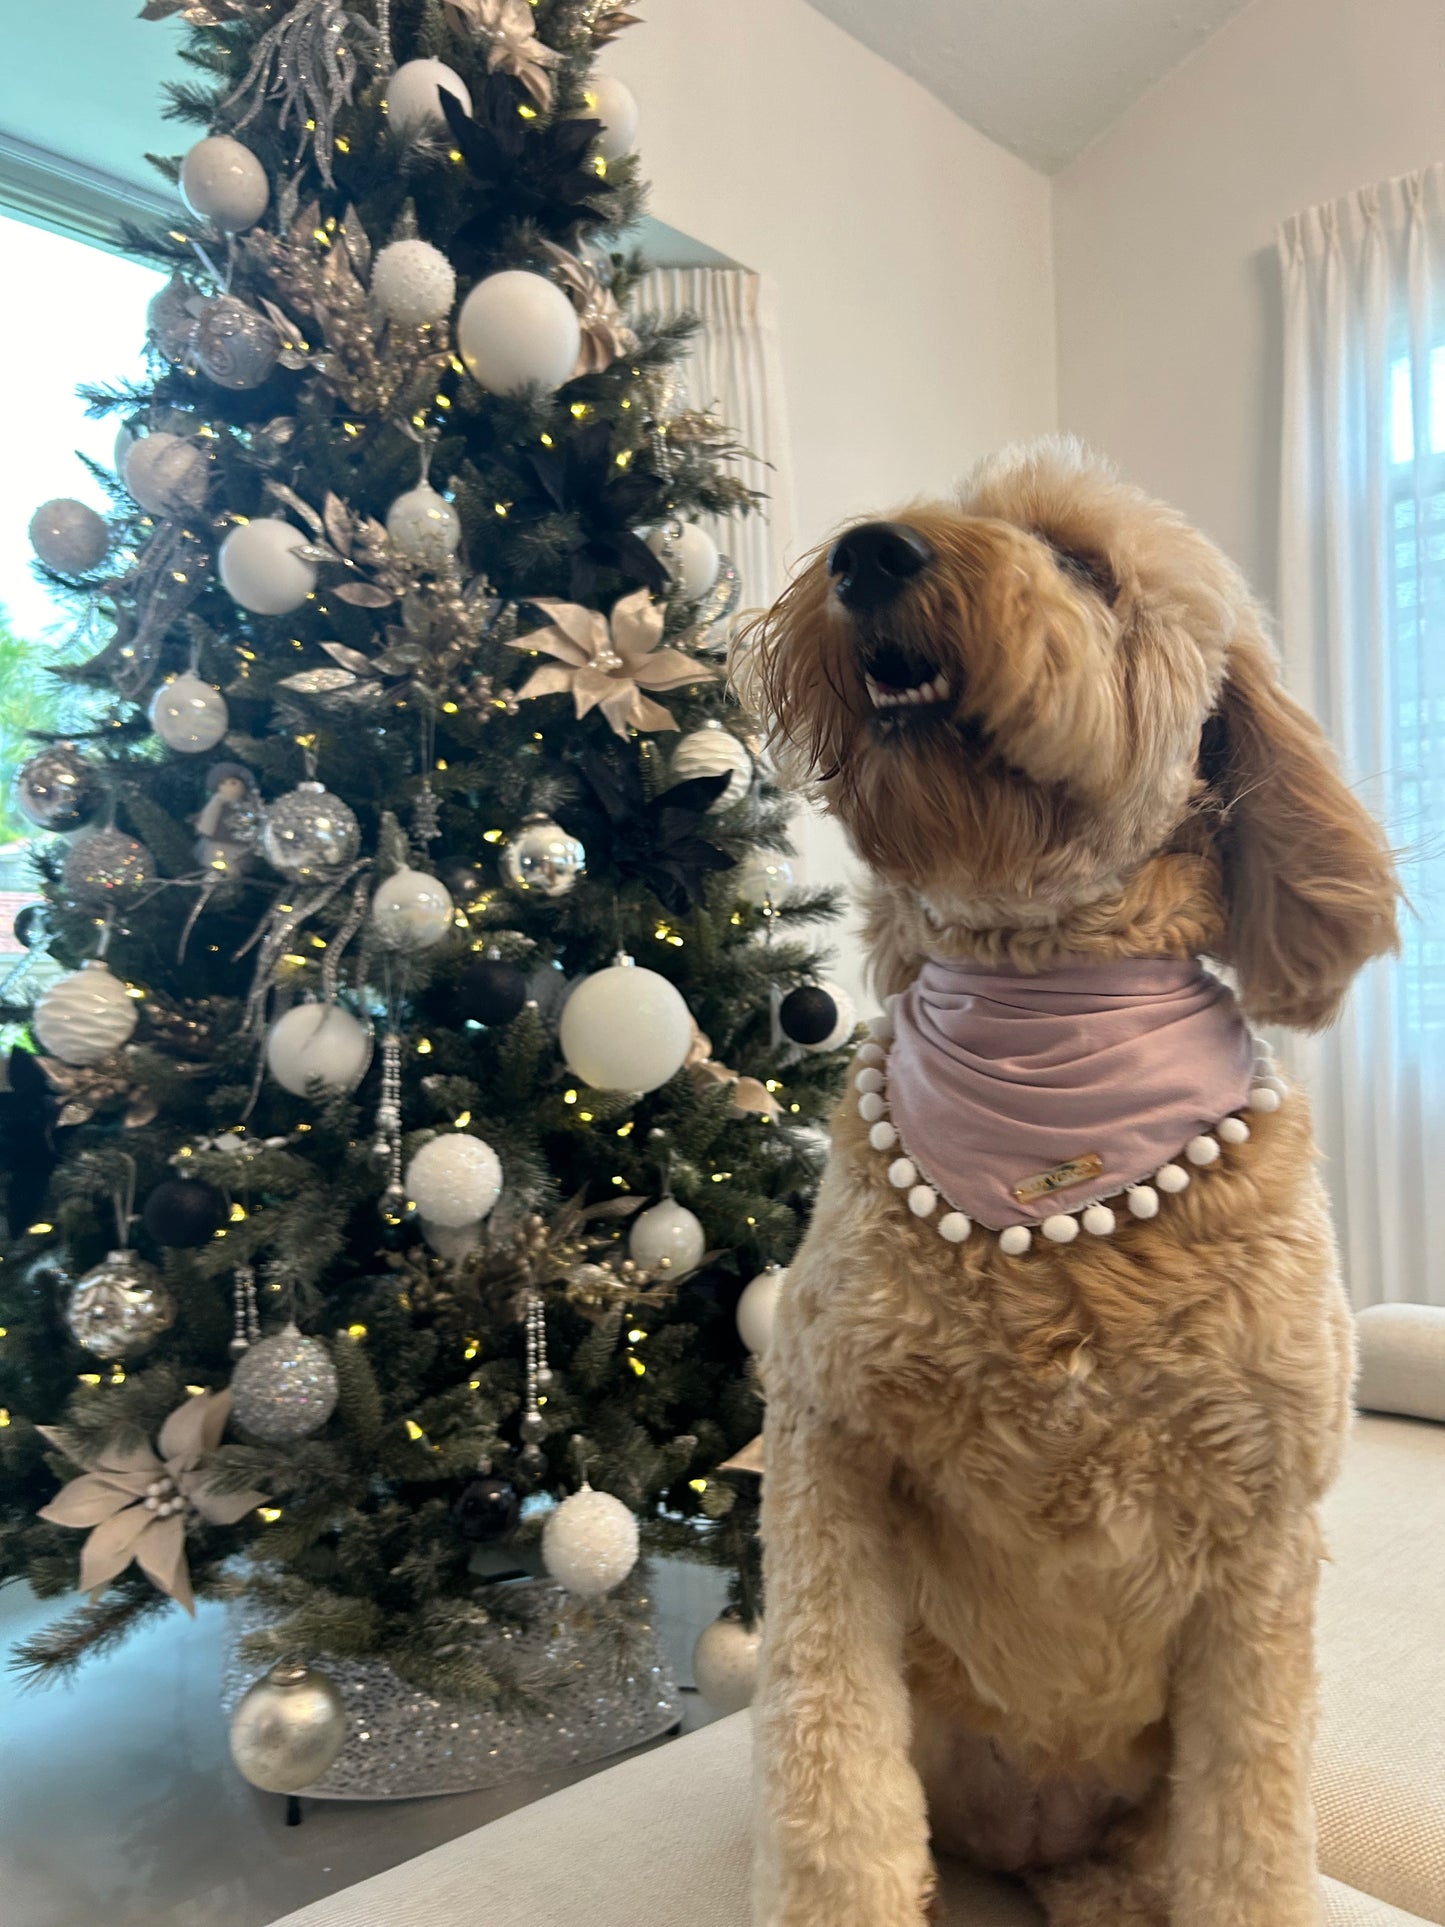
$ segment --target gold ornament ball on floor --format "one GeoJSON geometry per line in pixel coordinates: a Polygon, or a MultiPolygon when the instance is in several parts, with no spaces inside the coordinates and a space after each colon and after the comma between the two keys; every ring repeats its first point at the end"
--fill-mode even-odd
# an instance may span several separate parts
{"type": "Polygon", "coordinates": [[[599,1598],[623,1582],[636,1565],[639,1551],[639,1530],[635,1517],[618,1498],[585,1485],[575,1494],[564,1500],[547,1519],[542,1542],[543,1561],[549,1575],[568,1591],[581,1598],[599,1598]]]}
{"type": "Polygon", "coordinates": [[[722,1716],[742,1711],[752,1703],[758,1682],[762,1640],[762,1626],[749,1627],[733,1615],[725,1615],[703,1630],[693,1653],[693,1675],[697,1691],[711,1709],[722,1716]]]}
{"type": "Polygon", "coordinates": [[[137,1003],[104,963],[93,959],[74,972],[61,977],[44,992],[34,1011],[31,1028],[44,1053],[66,1064],[81,1067],[97,1064],[128,1043],[137,1026],[137,1003]]]}
{"type": "Polygon", "coordinates": [[[281,1663],[249,1689],[232,1714],[229,1732],[231,1757],[244,1778],[263,1791],[285,1794],[300,1793],[323,1778],[345,1748],[348,1721],[342,1694],[327,1675],[299,1664],[281,1663]]]}
{"type": "Polygon", "coordinates": [[[651,1092],[669,1081],[686,1063],[695,1028],[685,1000],[669,980],[628,960],[585,978],[572,992],[562,1012],[558,1042],[567,1065],[582,1081],[597,1090],[651,1092]]]}

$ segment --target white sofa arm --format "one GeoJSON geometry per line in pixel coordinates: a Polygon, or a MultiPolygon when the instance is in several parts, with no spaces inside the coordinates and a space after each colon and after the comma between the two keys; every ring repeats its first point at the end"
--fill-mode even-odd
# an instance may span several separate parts
{"type": "Polygon", "coordinates": [[[1381,1304],[1358,1313],[1359,1363],[1356,1403],[1360,1409],[1445,1422],[1445,1307],[1410,1304],[1381,1304]]]}

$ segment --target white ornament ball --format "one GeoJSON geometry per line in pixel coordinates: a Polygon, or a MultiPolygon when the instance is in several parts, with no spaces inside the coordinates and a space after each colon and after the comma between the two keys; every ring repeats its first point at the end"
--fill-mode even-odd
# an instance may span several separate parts
{"type": "Polygon", "coordinates": [[[127,1043],[137,1027],[137,1003],[103,962],[93,959],[76,971],[59,978],[39,998],[32,1020],[32,1030],[44,1053],[70,1065],[79,1067],[96,1064],[127,1043]]]}
{"type": "Polygon", "coordinates": [[[438,94],[444,90],[459,102],[468,117],[472,115],[472,100],[466,84],[454,69],[436,58],[419,58],[405,63],[396,69],[387,84],[386,107],[392,129],[403,139],[424,133],[445,131],[447,124],[438,94]]]}
{"type": "Polygon", "coordinates": [[[580,323],[570,300],[555,284],[539,275],[521,270],[506,270],[483,279],[474,287],[461,308],[457,324],[458,349],[473,377],[488,392],[507,395],[533,386],[551,393],[571,378],[576,368],[581,344],[580,323]]]}
{"type": "Polygon", "coordinates": [[[407,1198],[414,1202],[421,1217],[433,1225],[452,1228],[475,1224],[490,1213],[502,1191],[501,1165],[492,1147],[481,1139],[459,1132],[432,1139],[417,1151],[407,1167],[405,1178],[407,1198]]]}
{"type": "Polygon", "coordinates": [[[779,1297],[788,1272],[785,1267],[769,1266],[751,1280],[739,1299],[735,1315],[739,1334],[750,1353],[757,1357],[765,1356],[771,1342],[779,1297]]]}
{"type": "Polygon", "coordinates": [[[389,244],[377,253],[372,269],[371,292],[380,312],[389,320],[403,326],[417,327],[437,322],[449,315],[456,298],[456,273],[446,255],[423,239],[403,239],[389,244]]]}
{"type": "Polygon", "coordinates": [[[672,984],[657,973],[630,963],[615,965],[585,978],[572,992],[562,1012],[559,1041],[565,1062],[576,1076],[594,1089],[646,1093],[662,1087],[684,1066],[691,1048],[695,1026],[685,1000],[672,984]]]}
{"type": "Polygon", "coordinates": [[[758,1684],[762,1639],[762,1626],[748,1627],[740,1620],[726,1615],[704,1629],[696,1643],[693,1655],[693,1677],[697,1691],[710,1708],[722,1716],[740,1712],[752,1703],[758,1684]]]}
{"type": "Polygon", "coordinates": [[[670,766],[671,783],[675,784],[698,778],[729,774],[730,780],[720,795],[709,807],[711,812],[721,811],[739,802],[747,794],[753,776],[753,762],[747,748],[723,727],[703,727],[683,737],[672,754],[670,766]]]}
{"type": "Polygon", "coordinates": [[[307,1096],[315,1086],[322,1095],[350,1091],[362,1080],[370,1060],[371,1040],[365,1028],[351,1013],[338,1005],[307,1003],[293,1007],[271,1025],[266,1038],[266,1057],[271,1076],[293,1095],[307,1096]]]}
{"type": "Polygon", "coordinates": [[[182,513],[188,508],[200,507],[206,499],[210,471],[205,453],[196,444],[167,432],[156,432],[134,442],[125,460],[124,481],[127,489],[142,509],[153,515],[182,513]]]}
{"type": "Polygon", "coordinates": [[[371,904],[371,920],[382,943],[392,950],[417,953],[434,945],[453,927],[454,905],[449,891],[436,877],[406,866],[378,886],[371,904]]]}
{"type": "Polygon", "coordinates": [[[741,899],[761,908],[774,904],[795,887],[796,877],[790,858],[773,851],[755,850],[748,855],[731,874],[731,885],[741,899]]]}
{"type": "Polygon", "coordinates": [[[646,539],[648,547],[663,561],[684,598],[689,601],[697,601],[712,588],[717,578],[720,558],[716,545],[708,534],[695,523],[665,524],[651,532],[646,539]]]}
{"type": "Polygon", "coordinates": [[[636,1566],[639,1550],[639,1531],[635,1517],[619,1499],[585,1485],[575,1494],[564,1500],[547,1519],[542,1540],[543,1561],[550,1576],[568,1591],[583,1598],[600,1597],[620,1584],[636,1566]]]}
{"type": "Polygon", "coordinates": [[[463,527],[456,509],[431,485],[424,482],[400,496],[391,504],[386,520],[388,534],[393,544],[402,555],[422,567],[435,571],[443,570],[460,547],[463,527]]]}
{"type": "Polygon", "coordinates": [[[223,135],[207,137],[194,145],[183,158],[180,180],[181,195],[193,215],[212,222],[222,233],[235,234],[252,226],[263,215],[271,194],[265,169],[254,153],[234,138],[223,135]]]}
{"type": "Polygon", "coordinates": [[[629,1237],[629,1255],[637,1265],[648,1271],[665,1270],[674,1274],[685,1273],[695,1268],[704,1255],[706,1244],[704,1229],[693,1212],[672,1198],[664,1198],[658,1204],[643,1212],[634,1220],[629,1237]]]}
{"type": "Polygon", "coordinates": [[[317,569],[297,552],[306,544],[306,536],[282,518],[259,518],[233,528],[221,544],[217,565],[223,587],[241,607],[255,614],[274,616],[290,613],[301,606],[316,589],[317,569]]]}
{"type": "Polygon", "coordinates": [[[83,574],[98,566],[110,547],[110,530],[104,518],[90,506],[72,498],[59,498],[47,502],[35,511],[29,525],[29,536],[34,553],[45,566],[65,574],[83,574]]]}
{"type": "Polygon", "coordinates": [[[152,728],[168,747],[182,754],[202,753],[213,748],[224,738],[229,725],[228,707],[221,692],[193,673],[185,673],[162,685],[153,698],[148,712],[152,728]]]}
{"type": "Polygon", "coordinates": [[[603,130],[593,143],[593,151],[606,162],[613,162],[633,152],[637,144],[640,114],[636,98],[625,84],[611,76],[595,75],[588,80],[584,90],[584,118],[601,121],[603,130]]]}

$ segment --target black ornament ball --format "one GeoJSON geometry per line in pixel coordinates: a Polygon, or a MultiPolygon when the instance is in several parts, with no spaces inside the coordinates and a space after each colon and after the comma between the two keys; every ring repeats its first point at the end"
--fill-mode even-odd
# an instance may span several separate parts
{"type": "Polygon", "coordinates": [[[47,919],[47,906],[43,901],[24,904],[15,914],[12,925],[15,938],[27,951],[42,946],[48,936],[47,919]]]}
{"type": "Polygon", "coordinates": [[[473,1543],[491,1543],[505,1538],[516,1526],[520,1513],[520,1500],[514,1487],[499,1477],[487,1475],[474,1478],[464,1489],[452,1506],[452,1518],[456,1529],[463,1538],[473,1543]]]}
{"type": "Polygon", "coordinates": [[[510,1022],[523,1008],[527,994],[527,980],[525,974],[515,966],[499,959],[484,959],[467,968],[458,985],[458,1004],[460,1015],[490,1026],[510,1022]]]}
{"type": "Polygon", "coordinates": [[[201,1178],[172,1178],[161,1181],[149,1194],[144,1207],[143,1220],[146,1231],[160,1245],[176,1248],[190,1248],[205,1245],[225,1222],[228,1214],[227,1199],[219,1188],[201,1178]]]}
{"type": "Polygon", "coordinates": [[[805,985],[794,989],[782,1001],[779,1013],[779,1022],[784,1035],[800,1046],[815,1046],[822,1043],[834,1033],[839,1021],[838,1005],[828,991],[817,985],[805,985]]]}
{"type": "Polygon", "coordinates": [[[483,867],[475,863],[457,862],[444,871],[443,879],[457,904],[464,907],[467,902],[482,897],[491,886],[491,881],[483,867]]]}

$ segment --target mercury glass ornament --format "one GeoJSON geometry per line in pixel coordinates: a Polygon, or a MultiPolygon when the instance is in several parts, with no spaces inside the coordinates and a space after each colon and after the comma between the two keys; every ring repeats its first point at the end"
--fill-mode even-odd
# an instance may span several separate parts
{"type": "Polygon", "coordinates": [[[294,1323],[288,1323],[281,1332],[250,1346],[237,1363],[232,1376],[233,1415],[238,1425],[267,1443],[285,1442],[309,1435],[325,1424],[335,1407],[339,1390],[336,1370],[326,1345],[317,1339],[303,1336],[294,1323]]]}
{"type": "Polygon", "coordinates": [[[636,1518],[619,1499],[586,1485],[561,1503],[545,1522],[542,1545],[543,1562],[549,1575],[575,1596],[597,1598],[619,1586],[636,1565],[639,1549],[639,1531],[636,1518]]]}
{"type": "Polygon", "coordinates": [[[97,1064],[127,1043],[138,1025],[137,1003],[102,960],[90,960],[78,970],[61,977],[48,987],[36,1004],[30,1026],[44,1053],[74,1067],[97,1064]]]}
{"type": "Polygon", "coordinates": [[[251,150],[228,135],[206,137],[192,146],[183,159],[179,181],[182,197],[193,214],[211,222],[223,234],[236,234],[252,226],[263,215],[271,195],[265,167],[251,150]]]}
{"type": "Polygon", "coordinates": [[[562,1013],[559,1034],[561,1052],[571,1072],[596,1090],[650,1093],[669,1081],[685,1064],[694,1039],[694,1022],[684,998],[667,979],[628,960],[586,977],[573,990],[562,1013]]]}
{"type": "Polygon", "coordinates": [[[704,1255],[706,1241],[703,1226],[695,1214],[669,1196],[639,1215],[633,1222],[628,1243],[629,1255],[643,1270],[679,1274],[693,1270],[704,1255]]]}
{"type": "Polygon", "coordinates": [[[262,820],[261,849],[267,861],[283,875],[298,882],[311,882],[332,877],[354,859],[360,846],[360,825],[349,807],[317,781],[309,780],[267,806],[262,820]]]}
{"type": "Polygon", "coordinates": [[[232,391],[246,391],[260,387],[277,366],[281,345],[274,326],[267,318],[233,295],[222,295],[206,302],[195,322],[194,357],[199,370],[216,385],[232,391]]]}
{"type": "Polygon", "coordinates": [[[272,616],[287,614],[300,607],[317,588],[317,567],[298,552],[306,546],[307,536],[280,517],[261,517],[233,528],[221,544],[216,564],[222,585],[237,604],[251,613],[272,616]]]}
{"type": "Polygon", "coordinates": [[[337,1005],[309,1003],[294,1006],[269,1027],[265,1048],[267,1066],[273,1078],[295,1096],[308,1096],[315,1090],[324,1096],[354,1089],[366,1072],[371,1053],[371,1040],[364,1026],[350,1012],[337,1005]]]}
{"type": "Polygon", "coordinates": [[[540,812],[526,817],[516,835],[503,846],[500,866],[507,881],[522,894],[555,899],[569,894],[585,873],[586,856],[582,843],[540,812]]]}
{"type": "MultiPolygon", "coordinates": [[[[195,298],[194,289],[176,274],[151,300],[147,308],[147,322],[152,339],[162,357],[174,365],[182,364],[191,355],[196,327],[196,318],[190,305],[195,298]]],[[[119,472],[123,467],[123,454],[118,454],[116,465],[119,472]]]]}
{"type": "Polygon", "coordinates": [[[795,873],[791,860],[775,851],[754,850],[731,872],[730,881],[740,898],[759,907],[765,907],[776,902],[795,886],[795,873]]]}
{"type": "Polygon", "coordinates": [[[45,566],[64,574],[84,574],[97,567],[104,560],[110,545],[110,529],[104,518],[90,506],[72,498],[58,498],[47,502],[35,511],[29,525],[29,536],[34,553],[45,566]]]}
{"type": "Polygon", "coordinates": [[[425,133],[446,134],[447,126],[439,95],[443,89],[458,101],[468,116],[472,116],[472,101],[468,88],[458,73],[439,59],[419,58],[404,63],[392,73],[386,87],[385,104],[392,130],[403,140],[425,133]]]}
{"type": "Polygon", "coordinates": [[[464,302],[456,321],[459,352],[476,382],[491,394],[513,394],[533,387],[550,393],[571,379],[576,369],[581,346],[580,322],[569,298],[551,280],[524,270],[505,270],[478,281],[464,302]]]}
{"type": "Polygon", "coordinates": [[[209,479],[209,464],[205,453],[197,444],[161,430],[134,442],[125,459],[124,482],[131,496],[147,513],[157,516],[183,514],[186,509],[200,507],[205,501],[209,479]]]}
{"type": "Polygon", "coordinates": [[[39,750],[21,765],[15,781],[15,804],[20,813],[36,827],[57,832],[71,832],[84,826],[93,816],[101,801],[102,787],[100,777],[73,743],[57,742],[39,750]]]}
{"type": "Polygon", "coordinates": [[[426,1224],[448,1228],[472,1225],[486,1217],[495,1205],[502,1189],[502,1170],[495,1152],[484,1140],[459,1132],[432,1139],[417,1151],[406,1168],[405,1191],[426,1224]]]}
{"type": "Polygon", "coordinates": [[[392,503],[386,518],[387,531],[393,546],[403,557],[433,572],[443,569],[460,548],[463,527],[456,509],[428,483],[424,482],[400,496],[392,503]]]}
{"type": "Polygon", "coordinates": [[[222,740],[229,726],[229,714],[226,702],[220,691],[189,671],[165,683],[156,691],[149,708],[149,718],[154,731],[168,747],[182,754],[194,754],[211,750],[222,740]]]}
{"type": "Polygon", "coordinates": [[[371,920],[383,945],[395,951],[416,953],[434,946],[453,928],[454,906],[450,893],[437,877],[405,866],[378,886],[371,904],[371,920]]]}
{"type": "Polygon", "coordinates": [[[230,1718],[229,1741],[233,1762],[246,1780],[265,1792],[291,1794],[300,1793],[322,1778],[343,1752],[347,1736],[347,1716],[342,1694],[328,1676],[293,1662],[281,1662],[246,1692],[230,1718]]]}
{"type": "Polygon", "coordinates": [[[749,1351],[758,1358],[766,1354],[771,1339],[779,1296],[787,1274],[785,1268],[774,1265],[757,1274],[744,1290],[736,1309],[736,1320],[740,1336],[749,1351]]]}
{"type": "Polygon", "coordinates": [[[130,1250],[115,1250],[76,1282],[65,1308],[65,1321],[77,1343],[92,1354],[109,1359],[128,1357],[144,1351],[175,1322],[176,1304],[158,1272],[130,1250]]]}
{"type": "Polygon", "coordinates": [[[722,794],[709,806],[710,812],[721,811],[740,801],[747,794],[753,776],[753,761],[746,747],[720,724],[713,723],[682,737],[670,758],[670,779],[675,784],[696,778],[728,774],[730,779],[722,794]]]}
{"type": "Polygon", "coordinates": [[[63,887],[74,901],[90,908],[102,909],[133,901],[154,878],[154,865],[150,853],[141,843],[112,827],[87,831],[73,843],[61,871],[63,887]]]}
{"type": "Polygon", "coordinates": [[[430,243],[419,239],[401,239],[381,249],[374,260],[371,283],[372,296],[384,317],[398,325],[416,327],[437,322],[449,315],[456,296],[456,272],[445,255],[430,243]]]}
{"type": "Polygon", "coordinates": [[[748,1627],[736,1616],[726,1614],[702,1630],[693,1652],[693,1671],[696,1690],[713,1712],[724,1715],[740,1712],[752,1703],[758,1683],[762,1641],[762,1626],[748,1627]]]}

